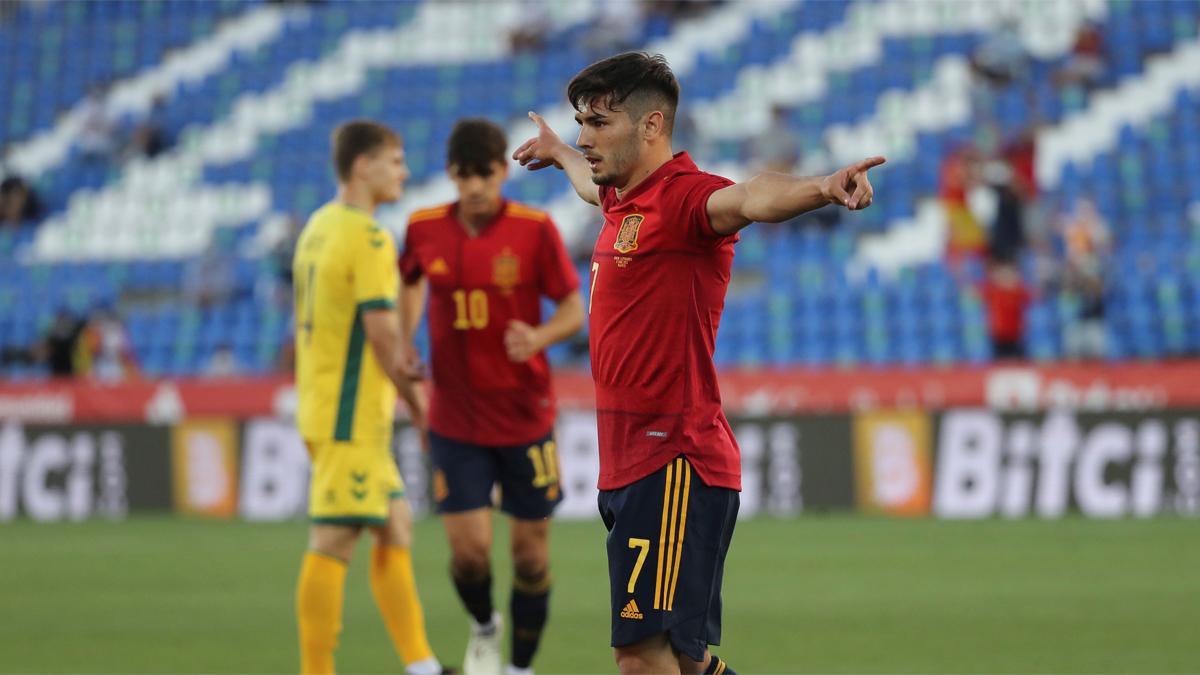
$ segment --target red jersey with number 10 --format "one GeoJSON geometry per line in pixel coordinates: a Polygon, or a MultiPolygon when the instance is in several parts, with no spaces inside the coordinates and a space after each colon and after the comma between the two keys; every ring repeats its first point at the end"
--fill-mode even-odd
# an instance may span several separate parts
{"type": "Polygon", "coordinates": [[[617,489],[653,473],[677,456],[685,455],[706,485],[741,490],[740,452],[722,409],[713,356],[737,235],[722,237],[713,231],[707,215],[708,196],[733,181],[700,171],[686,153],[680,153],[620,198],[611,187],[601,186],[600,196],[605,222],[594,249],[590,293],[590,353],[596,391],[600,458],[599,489],[617,489]]]}
{"type": "Polygon", "coordinates": [[[511,362],[503,343],[509,320],[518,320],[535,327],[541,323],[541,296],[560,301],[578,288],[578,277],[549,214],[512,202],[505,202],[496,218],[472,236],[455,216],[455,203],[413,213],[407,230],[399,267],[405,283],[414,283],[424,275],[429,281],[428,325],[432,355],[432,392],[429,415],[430,430],[448,438],[483,446],[512,446],[541,439],[554,427],[555,411],[549,365],[543,352],[522,363],[511,362]]]}

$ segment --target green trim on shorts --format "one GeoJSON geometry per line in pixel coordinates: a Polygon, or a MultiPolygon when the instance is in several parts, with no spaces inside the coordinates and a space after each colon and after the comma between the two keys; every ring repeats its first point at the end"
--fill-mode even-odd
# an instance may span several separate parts
{"type": "Polygon", "coordinates": [[[355,527],[382,526],[387,524],[387,518],[374,517],[368,516],[336,516],[334,517],[311,517],[310,521],[314,524],[348,526],[355,527]]]}
{"type": "Polygon", "coordinates": [[[399,499],[404,498],[406,493],[404,489],[398,489],[390,492],[388,496],[389,500],[399,499]]]}

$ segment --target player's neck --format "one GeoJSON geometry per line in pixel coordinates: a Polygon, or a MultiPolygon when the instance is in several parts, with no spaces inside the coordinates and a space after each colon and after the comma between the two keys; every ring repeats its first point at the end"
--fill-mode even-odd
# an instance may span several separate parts
{"type": "Polygon", "coordinates": [[[455,209],[455,216],[458,221],[472,236],[476,236],[490,223],[495,219],[502,209],[503,201],[501,200],[488,210],[470,214],[464,213],[461,208],[455,209]]]}
{"type": "Polygon", "coordinates": [[[640,164],[634,171],[624,187],[617,189],[617,198],[622,199],[666,163],[674,157],[670,145],[660,145],[648,151],[640,164]]]}
{"type": "Polygon", "coordinates": [[[369,189],[364,187],[350,184],[340,184],[337,193],[336,200],[340,203],[346,206],[363,211],[369,214],[373,214],[378,205],[370,193],[369,189]]]}

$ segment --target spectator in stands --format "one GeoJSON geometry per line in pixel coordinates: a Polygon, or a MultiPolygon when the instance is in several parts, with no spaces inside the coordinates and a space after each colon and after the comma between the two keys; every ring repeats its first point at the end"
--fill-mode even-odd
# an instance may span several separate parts
{"type": "Polygon", "coordinates": [[[11,176],[0,182],[0,226],[15,225],[37,221],[42,216],[42,206],[35,190],[19,176],[11,176]]]}
{"type": "Polygon", "coordinates": [[[523,0],[520,5],[519,19],[513,23],[509,33],[509,41],[511,49],[515,53],[536,52],[544,48],[547,36],[553,28],[546,0],[523,0]]]}
{"type": "Polygon", "coordinates": [[[117,127],[116,122],[109,108],[107,98],[107,87],[100,85],[93,85],[83,103],[81,113],[81,125],[78,142],[83,158],[93,161],[109,161],[117,149],[116,135],[117,127]]]}
{"type": "Polygon", "coordinates": [[[989,266],[988,275],[980,291],[986,308],[994,357],[999,360],[1024,357],[1025,310],[1031,300],[1031,294],[1024,284],[1017,266],[1011,260],[995,259],[989,266]]]}
{"type": "Polygon", "coordinates": [[[582,43],[585,49],[593,53],[608,55],[636,48],[643,20],[642,5],[636,0],[607,0],[599,4],[597,16],[593,26],[583,38],[582,43]]]}
{"type": "Polygon", "coordinates": [[[981,156],[977,149],[969,145],[958,148],[947,155],[941,165],[939,175],[939,198],[947,218],[949,232],[947,254],[951,261],[956,263],[967,258],[981,259],[986,248],[987,235],[968,204],[968,197],[980,184],[981,156]]]}
{"type": "Polygon", "coordinates": [[[1066,63],[1052,75],[1054,83],[1059,87],[1078,86],[1089,91],[1100,85],[1107,71],[1105,44],[1104,37],[1099,23],[1089,21],[1077,34],[1066,63]]]}
{"type": "Polygon", "coordinates": [[[1064,355],[1071,359],[1095,359],[1107,356],[1107,332],[1105,324],[1105,301],[1106,289],[1105,276],[1111,245],[1111,237],[1107,225],[1100,216],[1093,203],[1083,199],[1077,206],[1073,215],[1065,222],[1062,231],[1066,261],[1062,288],[1079,300],[1079,316],[1063,327],[1064,355]]]}
{"type": "Polygon", "coordinates": [[[1025,207],[1016,178],[1008,164],[998,161],[989,162],[984,172],[989,188],[993,191],[995,199],[994,213],[988,235],[988,252],[991,259],[1016,260],[1024,248],[1025,242],[1025,207]]]}
{"type": "Polygon", "coordinates": [[[223,304],[231,300],[235,289],[235,274],[232,248],[224,231],[219,230],[214,232],[209,244],[201,255],[189,261],[185,269],[183,282],[185,299],[195,306],[205,308],[223,304]]]}
{"type": "Polygon", "coordinates": [[[220,344],[209,359],[203,371],[203,376],[211,378],[219,378],[236,376],[242,372],[242,368],[237,359],[231,346],[227,344],[220,344]]]}
{"type": "Polygon", "coordinates": [[[971,56],[971,64],[974,71],[990,84],[996,86],[1004,86],[1015,81],[1025,80],[1029,67],[1029,57],[1026,51],[1019,31],[1020,25],[1015,19],[1007,19],[985,39],[971,56]]]}
{"type": "Polygon", "coordinates": [[[153,158],[166,149],[169,145],[166,128],[165,115],[166,99],[161,95],[157,95],[153,100],[150,108],[144,116],[134,122],[126,149],[126,158],[137,157],[153,158]]]}
{"type": "Polygon", "coordinates": [[[120,318],[112,308],[102,307],[95,311],[79,337],[74,361],[75,373],[105,382],[118,382],[136,378],[139,370],[127,332],[120,318]]]}
{"type": "Polygon", "coordinates": [[[69,377],[75,374],[75,362],[77,348],[85,323],[65,308],[60,308],[46,333],[33,348],[33,361],[46,365],[51,375],[59,377],[69,377]]]}
{"type": "Polygon", "coordinates": [[[289,214],[280,221],[282,234],[269,253],[273,274],[267,282],[268,286],[261,289],[260,297],[266,296],[270,301],[286,306],[292,302],[293,282],[292,262],[297,242],[304,223],[293,214],[289,214]]]}
{"type": "Polygon", "coordinates": [[[784,173],[793,173],[801,158],[801,141],[789,122],[789,109],[781,105],[773,105],[771,112],[771,118],[767,128],[749,140],[749,153],[753,162],[760,170],[784,173]]]}

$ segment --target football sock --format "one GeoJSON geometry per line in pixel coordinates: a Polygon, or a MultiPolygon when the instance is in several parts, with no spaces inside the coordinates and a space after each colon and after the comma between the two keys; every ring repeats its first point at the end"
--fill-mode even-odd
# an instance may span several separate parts
{"type": "Polygon", "coordinates": [[[528,668],[538,647],[542,632],[547,620],[548,615],[551,580],[548,571],[544,571],[533,577],[523,577],[519,573],[514,576],[510,607],[513,628],[511,636],[511,663],[518,668],[528,668]]]}
{"type": "Polygon", "coordinates": [[[453,583],[465,608],[478,625],[487,625],[492,621],[493,607],[491,592],[492,579],[490,573],[479,579],[472,580],[461,578],[452,572],[453,583]]]}
{"type": "Polygon", "coordinates": [[[344,585],[347,567],[346,562],[310,550],[304,555],[296,595],[296,607],[298,622],[301,659],[301,674],[326,674],[335,672],[334,655],[341,626],[344,585]]]}
{"type": "Polygon", "coordinates": [[[373,548],[370,569],[370,585],[374,598],[395,648],[403,662],[408,665],[424,661],[433,657],[433,651],[427,639],[423,613],[415,582],[410,551],[406,548],[377,545],[373,548]]]}
{"type": "Polygon", "coordinates": [[[703,675],[737,675],[729,666],[715,654],[711,654],[710,662],[703,675]]]}

